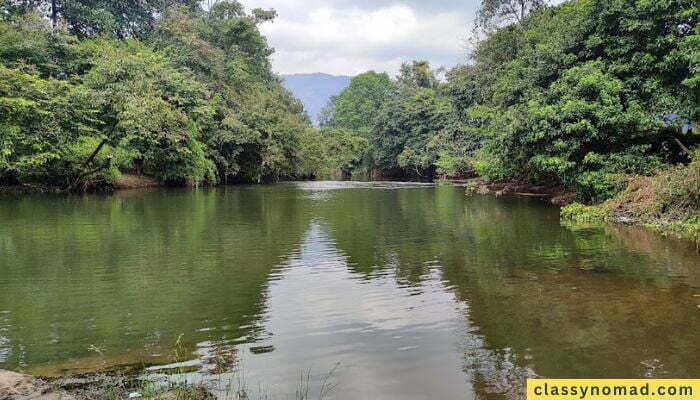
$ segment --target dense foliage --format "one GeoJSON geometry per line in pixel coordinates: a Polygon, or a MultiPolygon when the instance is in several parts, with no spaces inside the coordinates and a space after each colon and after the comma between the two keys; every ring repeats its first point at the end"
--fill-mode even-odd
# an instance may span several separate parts
{"type": "Polygon", "coordinates": [[[700,10],[693,0],[632,1],[573,0],[552,8],[537,1],[519,2],[485,1],[478,16],[482,29],[470,63],[446,72],[446,79],[439,83],[425,61],[404,65],[398,77],[388,86],[391,95],[373,96],[355,90],[356,82],[338,97],[329,124],[349,129],[372,142],[369,168],[393,175],[414,176],[477,174],[492,179],[544,183],[566,187],[577,192],[583,201],[594,202],[607,199],[623,187],[625,175],[652,175],[660,169],[690,161],[676,141],[691,147],[698,143],[697,127],[700,99],[700,10]],[[380,107],[355,106],[348,110],[346,98],[364,98],[380,103],[380,107]]]}
{"type": "Polygon", "coordinates": [[[448,71],[435,70],[425,61],[406,62],[396,78],[372,71],[355,77],[348,88],[330,102],[321,119],[322,129],[312,129],[300,103],[283,88],[269,65],[272,51],[257,27],[275,17],[275,11],[257,9],[247,13],[237,1],[214,1],[204,10],[193,0],[152,0],[133,2],[90,0],[3,0],[0,5],[0,184],[40,183],[76,190],[113,185],[121,173],[143,174],[171,184],[257,182],[334,173],[351,174],[368,173],[420,179],[448,176],[479,175],[492,180],[511,180],[559,186],[578,193],[581,201],[592,203],[606,200],[625,187],[631,176],[648,176],[691,160],[681,147],[693,148],[699,141],[697,122],[700,116],[700,10],[693,0],[572,0],[552,8],[542,0],[486,0],[477,14],[477,36],[470,62],[448,71]]]}
{"type": "Polygon", "coordinates": [[[556,182],[576,189],[584,201],[599,201],[611,196],[618,188],[619,175],[630,174],[650,175],[663,166],[687,160],[674,138],[691,144],[698,136],[684,135],[681,126],[697,119],[698,90],[690,82],[699,72],[691,57],[694,51],[687,49],[687,42],[697,29],[699,10],[689,1],[619,1],[577,0],[533,14],[521,24],[509,26],[495,33],[476,49],[474,64],[465,72],[478,76],[477,100],[464,110],[478,126],[482,147],[476,154],[474,166],[479,173],[487,177],[556,182]]]}
{"type": "Polygon", "coordinates": [[[562,219],[585,223],[599,222],[622,221],[626,223],[642,223],[661,232],[674,234],[694,240],[700,245],[700,174],[700,151],[690,156],[694,160],[689,164],[663,170],[653,176],[639,176],[630,178],[625,188],[609,200],[597,205],[588,206],[577,203],[570,204],[562,209],[562,219]]]}
{"type": "Polygon", "coordinates": [[[198,8],[198,0],[124,0],[120,1],[106,0],[6,0],[1,7],[8,14],[18,14],[30,12],[35,12],[49,19],[52,26],[64,25],[69,32],[80,37],[87,37],[102,34],[113,35],[120,38],[133,37],[145,38],[153,30],[157,16],[166,12],[169,7],[177,5],[185,6],[194,11],[198,8]]]}
{"type": "Polygon", "coordinates": [[[77,190],[111,186],[122,172],[148,175],[168,184],[190,184],[271,180],[316,174],[300,161],[316,137],[301,104],[282,88],[279,78],[271,72],[269,56],[273,53],[257,26],[275,17],[274,11],[254,10],[248,15],[238,2],[220,2],[206,11],[187,1],[104,2],[71,0],[46,3],[39,1],[4,1],[0,7],[0,184],[37,183],[77,190]]]}
{"type": "Polygon", "coordinates": [[[400,74],[393,81],[387,75],[370,72],[356,76],[348,88],[332,100],[325,125],[332,128],[343,129],[348,133],[367,140],[368,145],[356,166],[356,170],[365,173],[371,170],[380,171],[384,174],[417,178],[432,178],[436,171],[443,174],[456,175],[467,172],[469,166],[462,161],[475,145],[469,136],[462,133],[463,126],[459,122],[460,118],[445,86],[438,83],[436,73],[425,60],[403,64],[400,74]]]}

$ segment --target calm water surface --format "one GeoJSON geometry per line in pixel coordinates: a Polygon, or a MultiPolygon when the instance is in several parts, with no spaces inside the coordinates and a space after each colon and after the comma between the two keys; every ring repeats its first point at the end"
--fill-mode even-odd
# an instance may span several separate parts
{"type": "Polygon", "coordinates": [[[517,398],[526,377],[700,377],[700,258],[692,244],[630,227],[561,225],[557,208],[529,198],[466,197],[461,187],[410,184],[315,182],[252,187],[233,187],[203,190],[160,190],[121,192],[111,196],[0,199],[0,367],[47,376],[65,376],[118,365],[151,364],[157,373],[184,366],[187,378],[218,382],[244,379],[254,391],[259,389],[275,398],[292,397],[302,374],[310,373],[312,392],[331,369],[335,399],[492,399],[517,398]],[[173,365],[175,341],[182,341],[181,363],[173,365]]]}

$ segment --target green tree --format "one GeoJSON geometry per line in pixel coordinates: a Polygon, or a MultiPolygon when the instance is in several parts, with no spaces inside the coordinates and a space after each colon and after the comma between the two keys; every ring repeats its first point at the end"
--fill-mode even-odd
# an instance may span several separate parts
{"type": "Polygon", "coordinates": [[[0,65],[6,78],[2,93],[4,113],[0,115],[2,150],[0,165],[0,179],[4,183],[44,183],[75,190],[109,187],[121,172],[147,174],[169,184],[190,184],[226,182],[257,182],[297,177],[305,158],[319,158],[307,137],[311,127],[300,102],[284,89],[279,78],[272,72],[269,57],[272,53],[258,26],[274,18],[274,10],[255,10],[249,15],[238,2],[220,2],[206,11],[187,2],[151,1],[132,5],[128,2],[72,2],[56,1],[57,17],[67,23],[54,25],[39,13],[46,12],[47,3],[39,1],[19,1],[3,4],[0,26],[0,65]],[[129,8],[119,15],[114,36],[105,30],[106,24],[90,28],[95,21],[88,15],[68,13],[76,6],[90,6],[91,13],[129,8]],[[136,16],[149,6],[148,19],[141,21],[136,16]],[[89,37],[99,33],[107,33],[99,38],[89,37]]]}
{"type": "Polygon", "coordinates": [[[475,63],[449,71],[446,90],[452,98],[465,130],[479,135],[479,149],[472,164],[480,174],[495,179],[514,179],[563,185],[578,192],[582,200],[595,203],[611,196],[621,187],[622,177],[631,174],[650,175],[660,168],[678,162],[689,161],[674,141],[679,140],[687,145],[697,142],[697,137],[682,132],[681,126],[696,118],[697,91],[694,83],[697,45],[695,36],[699,10],[688,1],[626,1],[574,0],[555,7],[541,7],[519,22],[500,28],[479,43],[473,54],[475,63]]]}
{"type": "Polygon", "coordinates": [[[395,90],[395,85],[386,73],[379,73],[372,71],[354,77],[347,88],[332,100],[332,117],[329,125],[334,127],[348,129],[366,138],[370,138],[374,123],[382,106],[393,94],[395,90]]]}
{"type": "Polygon", "coordinates": [[[546,0],[483,0],[477,12],[475,23],[476,29],[490,32],[504,25],[523,22],[528,15],[539,8],[544,6],[549,2],[546,0]]]}
{"type": "Polygon", "coordinates": [[[323,139],[324,146],[322,154],[328,159],[332,170],[339,170],[343,176],[350,176],[355,170],[361,167],[364,158],[369,146],[369,141],[364,137],[344,128],[321,129],[320,133],[323,139]]]}
{"type": "Polygon", "coordinates": [[[272,72],[269,57],[273,53],[257,26],[275,14],[269,12],[264,19],[259,11],[253,15],[245,14],[240,4],[232,1],[215,4],[207,14],[194,14],[183,8],[173,8],[157,26],[151,40],[155,48],[164,51],[176,65],[192,70],[201,84],[211,93],[211,98],[198,119],[207,158],[214,161],[220,180],[225,182],[274,180],[294,176],[298,169],[299,136],[303,136],[310,123],[303,115],[303,105],[282,87],[281,82],[272,72]]]}
{"type": "MultiPolygon", "coordinates": [[[[0,181],[6,184],[17,183],[32,183],[71,185],[82,173],[79,167],[82,155],[87,157],[89,144],[97,137],[102,122],[97,119],[98,110],[93,101],[93,93],[85,87],[72,85],[53,79],[43,79],[36,75],[0,66],[0,109],[2,117],[0,121],[0,181]]],[[[96,156],[94,161],[104,166],[99,170],[108,174],[90,178],[99,180],[108,179],[108,175],[115,172],[105,158],[96,156]]]]}
{"type": "Polygon", "coordinates": [[[205,159],[201,144],[197,142],[199,133],[195,122],[189,116],[206,103],[207,92],[186,71],[180,72],[171,66],[164,55],[153,51],[138,41],[114,42],[98,40],[82,43],[93,53],[92,66],[89,71],[82,79],[86,85],[102,96],[100,119],[106,123],[101,133],[102,140],[94,152],[98,155],[103,145],[122,147],[133,152],[134,157],[130,165],[121,166],[145,171],[165,182],[179,183],[190,182],[215,181],[212,164],[205,159]]]}
{"type": "Polygon", "coordinates": [[[184,5],[192,9],[198,9],[198,1],[194,0],[122,0],[118,1],[106,0],[8,0],[10,11],[14,14],[35,10],[51,20],[53,27],[65,23],[70,32],[80,37],[88,37],[103,34],[110,34],[122,39],[130,37],[145,38],[152,31],[157,16],[162,14],[170,7],[177,5],[184,5]]]}
{"type": "Polygon", "coordinates": [[[397,79],[398,91],[382,108],[374,128],[373,139],[375,164],[379,169],[391,174],[404,174],[423,178],[432,176],[435,169],[434,164],[438,157],[435,146],[429,145],[435,137],[443,133],[450,121],[452,112],[452,104],[437,89],[437,80],[428,63],[423,61],[404,64],[397,79]]]}

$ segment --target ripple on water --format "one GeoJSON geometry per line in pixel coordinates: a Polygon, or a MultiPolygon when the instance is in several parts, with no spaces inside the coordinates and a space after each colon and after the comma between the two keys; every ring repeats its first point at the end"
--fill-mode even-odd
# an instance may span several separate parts
{"type": "Polygon", "coordinates": [[[243,369],[251,384],[264,383],[277,398],[293,397],[301,371],[311,369],[315,381],[340,362],[333,379],[341,388],[335,400],[362,398],[516,398],[526,376],[644,375],[645,360],[658,360],[669,375],[698,376],[697,352],[681,353],[669,347],[696,349],[699,320],[688,317],[697,310],[700,280],[695,249],[636,229],[562,227],[557,209],[524,199],[464,196],[463,190],[445,186],[394,183],[307,182],[295,184],[185,191],[150,191],[130,196],[79,197],[66,202],[0,201],[0,310],[13,311],[0,314],[0,368],[27,368],[41,372],[83,371],[109,365],[171,362],[175,341],[182,335],[184,364],[167,364],[158,374],[185,368],[188,377],[212,379],[243,369]],[[104,357],[89,352],[91,344],[100,348],[104,357]]]}

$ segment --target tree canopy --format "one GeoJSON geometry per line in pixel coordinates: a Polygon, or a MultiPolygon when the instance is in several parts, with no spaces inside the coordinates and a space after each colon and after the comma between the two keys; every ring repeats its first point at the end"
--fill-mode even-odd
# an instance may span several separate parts
{"type": "Polygon", "coordinates": [[[300,102],[284,89],[279,78],[272,72],[269,58],[273,51],[258,30],[259,25],[275,17],[274,11],[254,10],[250,14],[236,1],[219,2],[206,11],[191,1],[155,1],[127,2],[66,0],[53,2],[33,1],[4,2],[0,25],[0,108],[4,109],[0,120],[0,180],[5,183],[42,183],[77,190],[111,186],[120,173],[146,174],[168,184],[191,184],[229,182],[256,182],[296,177],[303,173],[299,155],[307,150],[311,127],[300,102]]]}
{"type": "Polygon", "coordinates": [[[271,67],[272,50],[258,28],[275,17],[274,10],[247,10],[237,1],[210,1],[205,8],[192,0],[103,1],[99,0],[5,0],[0,3],[0,183],[42,183],[77,190],[111,186],[122,173],[146,174],[168,184],[255,182],[318,176],[327,173],[386,175],[427,180],[437,176],[480,176],[493,180],[513,180],[558,185],[578,193],[582,201],[598,202],[615,195],[627,175],[652,175],[658,170],[691,161],[688,150],[700,141],[696,130],[700,116],[700,10],[693,0],[573,0],[551,7],[543,0],[483,0],[478,15],[481,34],[466,63],[444,72],[425,61],[405,62],[396,78],[372,71],[359,75],[325,108],[321,129],[312,128],[300,102],[284,89],[271,67]]]}
{"type": "Polygon", "coordinates": [[[678,143],[688,148],[699,142],[697,132],[700,72],[699,9],[691,0],[635,1],[572,0],[553,7],[539,1],[484,0],[479,12],[484,34],[471,53],[470,62],[448,71],[441,82],[426,62],[406,63],[393,81],[394,88],[381,98],[381,107],[366,106],[359,88],[369,77],[360,76],[334,101],[328,120],[370,140],[372,157],[366,160],[366,168],[397,176],[430,177],[434,173],[451,176],[477,175],[494,180],[514,180],[563,186],[577,192],[583,201],[594,202],[604,200],[620,189],[621,177],[628,175],[650,175],[662,168],[691,161],[678,143]]]}

